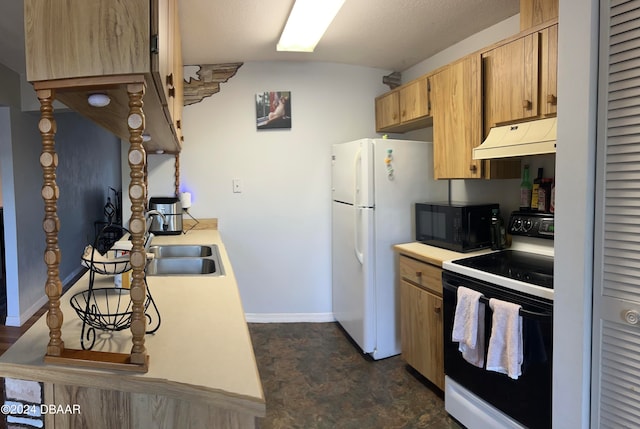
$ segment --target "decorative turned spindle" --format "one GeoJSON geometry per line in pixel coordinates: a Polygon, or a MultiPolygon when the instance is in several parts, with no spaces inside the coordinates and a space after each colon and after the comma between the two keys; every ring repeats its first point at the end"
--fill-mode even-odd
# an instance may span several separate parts
{"type": "Polygon", "coordinates": [[[144,83],[138,84],[128,84],[127,89],[129,100],[129,114],[127,119],[130,138],[130,148],[128,154],[128,160],[130,168],[130,179],[129,194],[131,202],[131,214],[129,229],[131,234],[132,248],[130,255],[130,261],[132,268],[132,280],[130,288],[130,295],[132,303],[131,330],[133,344],[130,357],[131,363],[142,365],[146,363],[146,350],[145,346],[146,318],[144,311],[144,305],[146,297],[145,271],[146,263],[146,253],[144,247],[144,235],[146,231],[146,222],[144,213],[147,194],[145,181],[146,159],[146,153],[142,143],[143,139],[142,134],[145,128],[145,119],[143,109],[144,83]]]}
{"type": "MultiPolygon", "coordinates": [[[[145,189],[148,189],[148,157],[145,151],[144,175],[144,180],[145,189]]],[[[145,214],[149,209],[148,204],[148,200],[145,196],[144,207],[145,214]]]]}
{"type": "Polygon", "coordinates": [[[179,153],[176,153],[175,156],[175,183],[174,181],[175,187],[175,195],[179,197],[180,189],[180,162],[179,153]]]}
{"type": "Polygon", "coordinates": [[[62,285],[59,275],[59,267],[61,256],[58,244],[58,235],[60,224],[57,212],[57,200],[59,196],[59,189],[56,182],[56,171],[58,163],[58,157],[55,151],[55,135],[57,126],[53,114],[53,103],[56,93],[52,90],[38,90],[37,95],[41,106],[40,110],[41,116],[38,126],[42,139],[42,152],[40,158],[40,162],[43,172],[43,184],[41,192],[44,203],[45,215],[43,223],[43,227],[45,234],[46,246],[44,256],[44,260],[47,266],[47,277],[45,287],[45,291],[49,301],[49,307],[46,319],[49,330],[49,341],[46,354],[50,356],[60,356],[64,349],[61,328],[63,321],[63,316],[60,306],[60,299],[62,291],[62,285]]]}

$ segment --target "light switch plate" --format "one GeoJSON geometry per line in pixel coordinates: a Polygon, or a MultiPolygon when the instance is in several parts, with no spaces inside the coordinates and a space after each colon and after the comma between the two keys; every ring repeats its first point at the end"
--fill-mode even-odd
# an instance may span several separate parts
{"type": "Polygon", "coordinates": [[[232,179],[233,194],[234,193],[241,193],[242,191],[242,183],[240,179],[232,179]]]}

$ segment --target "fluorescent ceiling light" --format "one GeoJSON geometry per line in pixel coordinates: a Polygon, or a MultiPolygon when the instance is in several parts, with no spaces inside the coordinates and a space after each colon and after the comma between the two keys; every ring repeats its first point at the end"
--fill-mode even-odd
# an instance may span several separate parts
{"type": "Polygon", "coordinates": [[[277,45],[277,51],[313,52],[315,47],[342,6],[345,0],[296,0],[279,41],[277,45]]]}

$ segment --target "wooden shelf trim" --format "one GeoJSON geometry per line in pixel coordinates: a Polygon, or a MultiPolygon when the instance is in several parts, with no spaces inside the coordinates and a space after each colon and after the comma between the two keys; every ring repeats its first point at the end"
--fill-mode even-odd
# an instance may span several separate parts
{"type": "Polygon", "coordinates": [[[82,367],[113,370],[128,371],[146,373],[149,367],[149,355],[146,356],[144,363],[140,364],[132,362],[130,354],[106,352],[100,352],[88,350],[64,349],[60,356],[53,356],[45,355],[44,362],[49,364],[66,365],[76,367],[82,367]]]}

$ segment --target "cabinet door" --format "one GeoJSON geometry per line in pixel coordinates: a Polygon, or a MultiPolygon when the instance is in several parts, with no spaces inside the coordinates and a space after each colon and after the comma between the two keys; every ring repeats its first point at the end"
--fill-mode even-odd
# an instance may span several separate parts
{"type": "Polygon", "coordinates": [[[540,31],[541,49],[541,59],[540,92],[541,96],[540,100],[541,116],[552,116],[557,114],[557,71],[558,49],[558,26],[557,24],[540,31]]]}
{"type": "Polygon", "coordinates": [[[400,281],[401,339],[402,355],[406,362],[441,389],[444,389],[444,372],[442,304],[441,298],[422,289],[405,280],[400,281]]]}
{"type": "Polygon", "coordinates": [[[153,0],[151,3],[152,7],[151,20],[151,30],[152,38],[155,38],[155,47],[151,51],[151,69],[158,86],[162,88],[166,102],[169,106],[170,90],[173,85],[173,32],[174,26],[173,15],[172,0],[153,0]]]}
{"type": "Polygon", "coordinates": [[[71,78],[140,73],[147,73],[150,69],[149,47],[150,43],[150,6],[147,0],[109,1],[70,0],[57,1],[24,0],[25,28],[26,77],[30,82],[71,78]]]}
{"type": "Polygon", "coordinates": [[[399,108],[399,91],[392,91],[376,98],[375,106],[376,110],[376,131],[381,132],[395,125],[398,125],[400,121],[399,108]]]}
{"type": "Polygon", "coordinates": [[[428,84],[427,76],[425,76],[414,81],[404,86],[399,90],[400,120],[401,123],[424,117],[429,115],[428,84]]]}
{"type": "Polygon", "coordinates": [[[559,4],[559,0],[520,0],[520,31],[524,31],[530,28],[543,23],[552,19],[557,19],[558,15],[559,4]]]}
{"type": "Polygon", "coordinates": [[[434,179],[449,179],[480,178],[482,173],[481,168],[481,161],[472,159],[472,149],[480,144],[482,140],[482,127],[480,59],[480,55],[472,55],[452,64],[435,74],[431,76],[431,98],[433,122],[434,162],[434,179]]]}
{"type": "Polygon", "coordinates": [[[489,129],[498,124],[517,121],[538,115],[538,70],[539,48],[538,33],[534,33],[497,47],[487,52],[482,55],[482,71],[484,79],[484,122],[485,126],[484,135],[488,134],[489,129]]]}
{"type": "Polygon", "coordinates": [[[173,104],[171,111],[176,134],[181,144],[183,140],[182,125],[182,115],[184,103],[184,86],[183,67],[181,43],[179,24],[178,4],[177,0],[171,0],[173,11],[173,60],[173,83],[174,91],[172,99],[173,104]]]}

